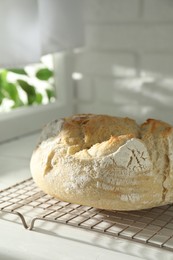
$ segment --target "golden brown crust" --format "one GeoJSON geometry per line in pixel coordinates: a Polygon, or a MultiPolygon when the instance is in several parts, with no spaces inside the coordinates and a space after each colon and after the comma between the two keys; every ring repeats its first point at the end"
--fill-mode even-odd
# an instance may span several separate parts
{"type": "Polygon", "coordinates": [[[94,115],[90,114],[80,115],[80,114],[69,118],[65,118],[64,124],[61,133],[62,142],[68,145],[81,145],[81,149],[84,148],[90,148],[93,144],[100,143],[104,141],[110,139],[111,135],[116,136],[127,134],[132,134],[137,137],[139,134],[139,128],[135,121],[131,119],[127,118],[122,118],[105,115],[94,115]]]}
{"type": "Polygon", "coordinates": [[[31,172],[35,181],[42,190],[51,195],[65,201],[106,209],[115,210],[133,210],[147,208],[166,204],[173,201],[173,195],[170,191],[173,187],[173,130],[172,126],[164,122],[153,119],[148,119],[145,123],[140,126],[132,119],[128,118],[113,117],[107,115],[79,114],[64,119],[58,122],[49,124],[43,131],[40,143],[38,147],[33,153],[31,160],[31,172]]]}

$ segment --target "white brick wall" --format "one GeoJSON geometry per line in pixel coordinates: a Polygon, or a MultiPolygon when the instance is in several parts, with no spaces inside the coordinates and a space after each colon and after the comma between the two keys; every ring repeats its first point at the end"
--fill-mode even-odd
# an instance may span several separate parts
{"type": "Polygon", "coordinates": [[[106,113],[123,116],[131,116],[137,118],[139,121],[149,117],[155,117],[173,123],[173,117],[171,111],[173,108],[173,0],[86,0],[86,14],[85,18],[86,28],[86,46],[83,52],[76,54],[75,65],[75,71],[80,72],[83,76],[82,80],[76,81],[75,88],[76,112],[106,113]]]}
{"type": "Polygon", "coordinates": [[[166,21],[164,22],[171,21],[172,23],[173,19],[173,1],[171,0],[145,0],[144,3],[144,5],[143,16],[146,21],[157,21],[155,22],[166,21]]]}
{"type": "Polygon", "coordinates": [[[93,51],[86,51],[85,53],[76,55],[78,56],[76,60],[76,67],[75,69],[80,72],[89,75],[96,76],[100,75],[101,76],[113,76],[111,75],[122,77],[129,75],[127,76],[136,76],[136,70],[137,66],[135,57],[134,55],[130,53],[120,52],[108,52],[99,51],[101,52],[93,51]],[[130,69],[126,71],[120,69],[125,68],[123,67],[128,68],[130,69]],[[119,71],[117,67],[117,65],[119,67],[119,71]]]}
{"type": "Polygon", "coordinates": [[[173,53],[169,53],[165,52],[163,53],[147,53],[143,55],[141,55],[140,60],[140,65],[141,71],[143,70],[145,71],[152,72],[155,74],[157,74],[166,77],[172,77],[173,79],[173,53]]]}
{"type": "Polygon", "coordinates": [[[86,20],[89,22],[93,22],[98,23],[102,22],[103,23],[107,22],[124,21],[134,20],[138,18],[139,16],[140,2],[137,0],[130,0],[130,4],[129,5],[129,0],[91,0],[87,1],[87,14],[86,20]]]}
{"type": "Polygon", "coordinates": [[[121,24],[115,25],[117,24],[105,25],[104,24],[98,25],[87,25],[87,45],[92,49],[98,49],[104,51],[112,50],[113,51],[119,50],[130,51],[172,51],[173,47],[173,24],[155,24],[149,23],[150,24],[143,23],[137,24],[129,23],[125,24],[121,24]]]}

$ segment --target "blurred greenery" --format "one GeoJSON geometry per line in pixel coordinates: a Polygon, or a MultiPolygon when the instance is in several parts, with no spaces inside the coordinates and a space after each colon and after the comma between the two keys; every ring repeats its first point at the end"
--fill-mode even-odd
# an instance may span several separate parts
{"type": "Polygon", "coordinates": [[[43,80],[47,80],[53,76],[53,72],[50,70],[46,68],[42,68],[44,69],[39,69],[41,70],[37,71],[36,76],[38,79],[43,80]]]}
{"type": "Polygon", "coordinates": [[[31,77],[24,69],[4,69],[0,70],[0,112],[2,112],[23,106],[28,106],[41,104],[51,102],[55,97],[55,93],[54,88],[52,83],[53,81],[53,73],[50,69],[42,67],[35,69],[35,74],[31,77]],[[9,78],[11,72],[13,75],[13,81],[9,78]],[[24,94],[25,98],[22,98],[24,94]],[[32,81],[31,80],[32,77],[32,81]]]}
{"type": "Polygon", "coordinates": [[[24,69],[16,68],[12,68],[7,70],[10,72],[14,72],[13,73],[24,75],[28,75],[27,74],[24,69]]]}

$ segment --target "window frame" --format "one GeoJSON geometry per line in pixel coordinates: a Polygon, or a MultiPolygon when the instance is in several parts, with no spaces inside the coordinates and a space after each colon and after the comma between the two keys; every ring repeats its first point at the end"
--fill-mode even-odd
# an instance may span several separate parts
{"type": "Polygon", "coordinates": [[[55,102],[44,105],[33,106],[25,108],[18,108],[6,113],[6,112],[0,114],[0,141],[1,143],[8,140],[33,133],[40,130],[47,122],[63,117],[68,115],[73,114],[74,110],[73,101],[73,82],[72,75],[74,67],[74,53],[70,52],[61,52],[53,55],[54,70],[55,84],[55,90],[57,98],[55,102]]]}

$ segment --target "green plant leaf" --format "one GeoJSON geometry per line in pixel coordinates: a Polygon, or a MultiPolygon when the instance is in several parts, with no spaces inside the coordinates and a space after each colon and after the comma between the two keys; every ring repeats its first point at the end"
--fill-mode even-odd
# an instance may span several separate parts
{"type": "Polygon", "coordinates": [[[1,71],[1,86],[4,87],[5,87],[6,84],[8,84],[7,77],[8,73],[7,70],[3,69],[5,70],[1,71]]]}
{"type": "Polygon", "coordinates": [[[15,100],[15,104],[11,107],[13,108],[17,108],[25,105],[21,99],[19,98],[15,100]]]}
{"type": "Polygon", "coordinates": [[[4,85],[4,89],[6,92],[6,96],[14,101],[17,101],[15,100],[19,99],[19,95],[15,84],[11,83],[6,83],[5,87],[4,85]]]}
{"type": "Polygon", "coordinates": [[[41,104],[42,102],[43,97],[42,96],[40,93],[36,93],[36,100],[35,100],[37,104],[41,104]]]}
{"type": "Polygon", "coordinates": [[[46,92],[49,100],[49,102],[51,98],[54,97],[55,97],[55,92],[54,91],[50,89],[46,89],[46,92]]]}
{"type": "Polygon", "coordinates": [[[18,68],[11,68],[7,70],[10,72],[11,72],[22,75],[27,75],[26,71],[24,69],[18,68]]]}
{"type": "Polygon", "coordinates": [[[18,80],[17,81],[20,86],[27,94],[27,95],[31,95],[35,96],[36,94],[36,92],[34,86],[31,85],[26,82],[26,81],[20,79],[18,80]]]}
{"type": "Polygon", "coordinates": [[[12,107],[18,107],[24,105],[21,99],[20,99],[16,84],[15,84],[8,82],[7,78],[8,72],[7,70],[3,70],[0,74],[0,104],[2,104],[3,99],[6,98],[14,101],[14,106],[12,107]]]}
{"type": "Polygon", "coordinates": [[[28,97],[28,104],[31,105],[34,103],[35,103],[36,99],[36,96],[30,95],[28,97]]]}
{"type": "Polygon", "coordinates": [[[1,105],[4,98],[4,93],[3,95],[2,91],[0,87],[0,105],[1,105]]]}
{"type": "Polygon", "coordinates": [[[2,71],[0,74],[0,105],[1,105],[4,98],[5,97],[4,92],[4,86],[2,76],[2,71]]]}
{"type": "Polygon", "coordinates": [[[28,104],[31,105],[35,102],[36,98],[36,92],[34,86],[31,85],[26,82],[27,81],[21,80],[17,80],[18,83],[22,89],[26,92],[28,100],[28,104]]]}
{"type": "Polygon", "coordinates": [[[40,80],[44,80],[45,81],[49,79],[49,78],[53,76],[53,72],[50,70],[46,68],[44,68],[39,70],[38,70],[36,74],[36,77],[40,80]]]}
{"type": "Polygon", "coordinates": [[[18,92],[15,84],[8,82],[7,75],[8,77],[8,72],[7,70],[3,70],[1,73],[0,81],[1,87],[1,92],[2,92],[4,97],[9,98],[13,100],[15,100],[18,96],[18,92]]]}

